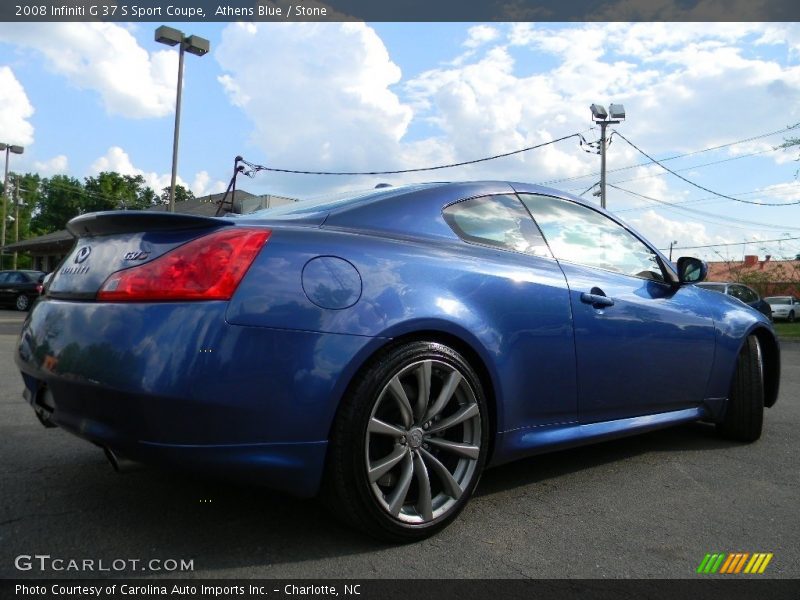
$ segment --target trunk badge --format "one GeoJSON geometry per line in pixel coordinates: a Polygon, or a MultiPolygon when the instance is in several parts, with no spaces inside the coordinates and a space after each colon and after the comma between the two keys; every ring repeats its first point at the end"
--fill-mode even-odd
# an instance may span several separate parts
{"type": "Polygon", "coordinates": [[[82,246],[78,251],[73,261],[77,264],[83,263],[87,259],[91,253],[91,246],[82,246]]]}

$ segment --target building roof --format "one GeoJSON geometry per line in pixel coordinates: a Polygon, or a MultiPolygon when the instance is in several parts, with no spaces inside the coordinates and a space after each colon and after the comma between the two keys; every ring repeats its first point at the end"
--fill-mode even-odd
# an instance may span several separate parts
{"type": "Polygon", "coordinates": [[[723,261],[709,262],[707,281],[741,281],[743,277],[746,279],[755,277],[762,278],[766,281],[782,282],[791,281],[797,281],[800,274],[800,260],[773,260],[769,255],[762,259],[755,255],[746,255],[742,261],[723,261]]]}
{"type": "Polygon", "coordinates": [[[68,249],[74,241],[74,237],[67,230],[61,230],[6,245],[3,249],[5,253],[22,252],[27,252],[34,250],[40,253],[58,253],[65,247],[68,249]]]}
{"type": "MultiPolygon", "coordinates": [[[[175,208],[175,212],[185,214],[205,216],[215,216],[220,202],[226,193],[219,193],[195,198],[180,202],[176,202],[175,208]]],[[[237,190],[235,197],[237,205],[243,200],[251,198],[258,197],[244,190],[237,190]]],[[[163,212],[168,211],[168,204],[161,204],[145,210],[163,212]]]]}

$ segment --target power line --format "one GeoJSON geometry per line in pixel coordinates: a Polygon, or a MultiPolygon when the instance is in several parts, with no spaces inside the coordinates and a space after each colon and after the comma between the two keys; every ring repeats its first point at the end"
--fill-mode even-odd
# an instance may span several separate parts
{"type": "MultiPolygon", "coordinates": [[[[710,201],[720,202],[722,200],[715,196],[704,197],[680,201],[670,203],[676,205],[710,203],[710,201]]],[[[613,212],[617,213],[629,212],[643,210],[649,207],[656,206],[659,200],[653,199],[654,203],[647,204],[623,209],[618,209],[613,212]]],[[[800,190],[790,189],[774,189],[768,193],[772,195],[797,194],[800,190]]],[[[745,192],[739,192],[734,195],[739,196],[754,194],[765,194],[764,188],[745,192]]]]}
{"type": "MultiPolygon", "coordinates": [[[[665,162],[720,149],[791,131],[800,127],[800,123],[778,130],[761,134],[740,140],[685,153],[668,157],[660,160],[665,162]]],[[[547,185],[555,183],[560,183],[599,175],[598,171],[587,174],[565,178],[550,180],[538,183],[540,185],[547,185]]],[[[635,164],[617,168],[607,171],[607,173],[613,173],[633,169],[651,164],[656,161],[652,159],[648,162],[635,164]]],[[[772,149],[777,150],[778,148],[772,149]]]]}
{"type": "MultiPolygon", "coordinates": [[[[773,148],[719,160],[686,167],[679,169],[675,169],[676,172],[690,171],[706,167],[763,154],[769,152],[775,152],[780,148],[773,148]]],[[[657,173],[650,173],[646,175],[615,181],[616,184],[625,183],[664,176],[668,174],[667,172],[659,172],[657,173]]],[[[572,192],[582,188],[575,187],[573,188],[566,188],[566,191],[572,192]]],[[[644,163],[636,166],[647,166],[651,163],[644,163]]]]}
{"type": "Polygon", "coordinates": [[[745,220],[728,217],[678,205],[667,201],[642,194],[611,184],[607,184],[611,187],[620,191],[678,210],[684,211],[691,214],[697,214],[709,217],[716,220],[716,222],[706,221],[715,224],[739,228],[729,222],[737,223],[748,226],[747,229],[753,229],[753,226],[761,226],[770,229],[786,231],[787,229],[800,230],[800,228],[782,225],[768,224],[750,220],[745,220]]]}
{"type": "MultiPolygon", "coordinates": [[[[677,249],[679,250],[698,249],[723,247],[743,245],[768,243],[773,242],[782,242],[796,240],[800,240],[800,236],[795,237],[788,237],[766,240],[755,240],[742,242],[714,244],[694,246],[674,246],[673,250],[677,249]]],[[[664,251],[668,248],[660,248],[659,251],[664,251]]]]}
{"type": "Polygon", "coordinates": [[[431,171],[469,165],[493,160],[523,153],[575,137],[581,138],[581,145],[588,144],[581,133],[574,133],[550,141],[508,152],[472,160],[436,166],[395,170],[373,171],[317,171],[290,169],[271,167],[256,164],[242,159],[238,161],[248,166],[249,170],[241,171],[251,177],[260,171],[278,172],[283,173],[309,175],[350,176],[365,175],[389,175],[431,171]]]}
{"type": "Polygon", "coordinates": [[[800,200],[786,203],[767,203],[740,199],[717,192],[694,182],[681,175],[675,171],[665,166],[659,161],[653,158],[641,149],[619,132],[614,132],[621,138],[632,147],[640,153],[665,170],[692,186],[722,198],[741,203],[762,206],[787,206],[800,204],[800,200]]]}
{"type": "MultiPolygon", "coordinates": [[[[679,169],[675,169],[676,172],[692,171],[693,170],[715,165],[742,159],[776,151],[780,148],[772,148],[751,153],[740,155],[706,163],[686,167],[679,169]]],[[[668,173],[652,173],[647,175],[616,181],[613,183],[624,183],[642,180],[666,175],[668,173]]]]}

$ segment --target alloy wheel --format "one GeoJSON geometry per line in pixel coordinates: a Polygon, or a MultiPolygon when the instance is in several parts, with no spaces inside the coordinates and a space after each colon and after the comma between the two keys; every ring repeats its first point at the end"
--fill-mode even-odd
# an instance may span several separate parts
{"type": "Polygon", "coordinates": [[[481,419],[480,408],[474,392],[466,379],[454,366],[438,360],[423,360],[407,366],[396,373],[382,389],[373,407],[367,427],[365,445],[365,465],[372,494],[384,511],[396,519],[408,524],[426,523],[447,515],[476,476],[481,449],[481,419]]]}
{"type": "Polygon", "coordinates": [[[20,311],[24,311],[28,309],[30,302],[27,296],[21,293],[16,299],[15,304],[16,308],[20,311]]]}

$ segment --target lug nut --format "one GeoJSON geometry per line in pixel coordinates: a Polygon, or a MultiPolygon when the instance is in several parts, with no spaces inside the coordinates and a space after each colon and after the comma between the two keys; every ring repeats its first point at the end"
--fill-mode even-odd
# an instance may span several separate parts
{"type": "Polygon", "coordinates": [[[406,438],[405,436],[401,436],[400,439],[400,444],[406,445],[406,438]]]}

